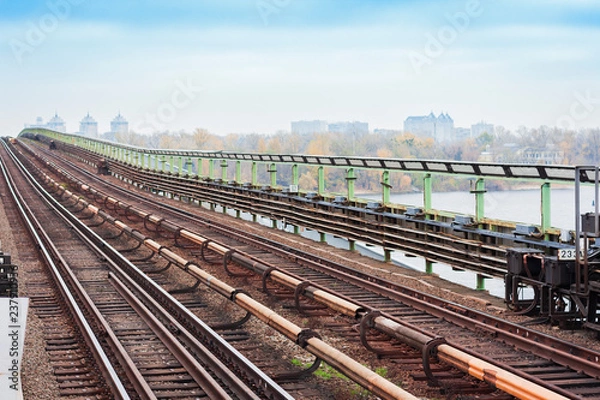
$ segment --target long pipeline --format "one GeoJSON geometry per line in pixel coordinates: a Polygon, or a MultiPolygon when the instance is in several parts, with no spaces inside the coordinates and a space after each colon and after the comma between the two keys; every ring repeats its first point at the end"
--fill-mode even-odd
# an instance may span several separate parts
{"type": "MultiPolygon", "coordinates": [[[[81,191],[90,193],[96,200],[100,199],[105,205],[139,217],[192,242],[210,249],[223,257],[227,255],[236,263],[261,274],[268,271],[271,279],[276,282],[295,290],[303,281],[275,267],[269,266],[226,246],[187,230],[163,219],[162,217],[147,213],[142,210],[104,194],[52,165],[51,168],[59,171],[81,191]]],[[[528,381],[512,373],[447,344],[438,344],[436,348],[438,357],[449,364],[518,398],[523,399],[541,400],[550,398],[557,399],[569,398],[528,381]]],[[[235,289],[211,276],[195,264],[186,260],[130,227],[99,208],[84,201],[78,196],[64,188],[51,178],[42,172],[46,180],[66,195],[74,198],[87,209],[138,240],[153,251],[196,276],[201,282],[234,301],[240,301],[240,305],[246,310],[273,327],[278,325],[275,321],[281,322],[278,318],[270,319],[271,314],[255,314],[257,309],[247,309],[253,300],[241,292],[234,296],[235,289]]],[[[373,311],[340,297],[313,284],[304,285],[302,294],[330,307],[343,314],[358,319],[367,317],[373,311]]],[[[436,339],[407,328],[403,325],[384,316],[378,316],[370,321],[370,326],[418,349],[423,349],[436,339]]],[[[299,328],[282,323],[281,332],[294,341],[298,340],[297,333],[299,328]]],[[[309,346],[314,337],[304,342],[308,351],[320,349],[320,345],[313,347],[309,346]]],[[[322,358],[335,367],[335,361],[322,358]]],[[[259,307],[258,303],[253,306],[259,307]]]]}
{"type": "Polygon", "coordinates": [[[203,270],[197,265],[185,259],[138,231],[133,229],[121,221],[112,217],[101,209],[87,202],[74,193],[64,188],[46,174],[44,181],[53,185],[63,199],[71,199],[89,211],[97,215],[131,237],[141,241],[146,247],[175,265],[185,270],[205,285],[233,302],[305,349],[312,354],[326,362],[368,390],[385,399],[396,399],[417,400],[418,398],[407,392],[321,340],[316,332],[301,328],[255,300],[245,293],[232,287],[203,270]]]}

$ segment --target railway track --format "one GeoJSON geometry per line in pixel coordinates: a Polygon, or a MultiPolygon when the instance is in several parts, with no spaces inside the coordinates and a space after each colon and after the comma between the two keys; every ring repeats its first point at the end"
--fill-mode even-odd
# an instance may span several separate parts
{"type": "MultiPolygon", "coordinates": [[[[366,328],[376,328],[376,321],[383,318],[393,321],[430,337],[441,336],[454,347],[472,354],[477,354],[477,347],[484,345],[486,352],[502,356],[497,358],[479,357],[517,375],[546,386],[568,398],[598,398],[598,370],[593,368],[598,362],[598,354],[580,349],[567,343],[553,342],[548,338],[522,327],[511,325],[485,315],[436,299],[427,298],[424,294],[413,292],[392,283],[370,277],[360,277],[358,273],[299,252],[270,243],[267,250],[262,244],[264,239],[233,237],[233,229],[229,227],[216,228],[214,221],[204,221],[205,229],[200,231],[198,217],[194,216],[194,228],[199,236],[211,234],[211,240],[218,241],[235,250],[230,260],[246,257],[256,263],[258,258],[267,269],[278,264],[278,271],[284,264],[289,276],[300,277],[300,282],[304,282],[301,294],[305,294],[311,287],[335,287],[335,294],[344,299],[353,302],[369,315],[370,323],[364,324],[361,340],[370,347],[366,328]],[[571,365],[572,369],[533,354],[540,346],[534,343],[544,341],[544,348],[550,358],[561,358],[560,363],[571,365]],[[473,347],[473,334],[468,332],[474,328],[479,334],[473,347]],[[510,346],[501,346],[500,341],[510,342],[510,346]],[[588,358],[576,365],[577,358],[588,358]],[[514,346],[522,347],[519,353],[514,351],[514,346]],[[568,352],[578,355],[568,359],[568,352]],[[533,339],[531,343],[525,343],[526,339],[533,339]],[[444,320],[454,320],[452,325],[444,320]],[[454,317],[449,314],[450,310],[454,312],[454,317]],[[435,326],[438,333],[432,333],[435,326]],[[518,337],[521,344],[515,344],[518,337]]],[[[189,230],[190,215],[170,214],[168,221],[156,215],[144,218],[166,231],[189,230]]],[[[115,211],[134,216],[133,206],[110,197],[115,211]]],[[[379,349],[381,356],[393,357],[393,346],[379,349]]],[[[96,199],[101,198],[106,205],[108,196],[96,191],[92,196],[96,199]]],[[[430,375],[431,379],[443,385],[443,377],[430,375]]],[[[351,328],[338,326],[339,330],[351,335],[351,328]]],[[[115,186],[104,190],[112,194],[117,192],[115,186]]],[[[161,213],[168,213],[163,204],[161,213]]],[[[136,198],[136,208],[142,199],[136,198]]],[[[299,297],[295,292],[297,306],[299,297]]],[[[271,269],[270,276],[275,269],[271,269]]]]}
{"type": "MultiPolygon", "coordinates": [[[[2,168],[6,183],[15,197],[17,207],[26,211],[26,221],[54,274],[53,278],[62,296],[51,290],[53,286],[49,280],[41,279],[34,284],[39,291],[32,291],[32,308],[51,321],[45,327],[50,354],[62,395],[100,396],[106,398],[234,398],[247,399],[274,398],[289,399],[294,398],[242,356],[217,334],[188,312],[189,324],[203,326],[205,336],[199,336],[199,328],[192,333],[172,318],[141,286],[154,287],[154,291],[175,306],[179,303],[163,290],[147,279],[104,241],[90,232],[59,204],[52,204],[51,197],[40,188],[31,187],[2,147],[2,168]],[[203,346],[200,340],[207,342],[229,357],[229,367],[220,361],[203,346]],[[74,324],[68,324],[69,318],[62,319],[64,299],[68,299],[74,324]],[[83,340],[72,333],[76,329],[83,332],[83,340]],[[124,266],[128,268],[131,276],[124,272],[124,266]],[[245,383],[238,376],[245,377],[245,383]]],[[[180,312],[187,312],[179,304],[180,312]]]]}

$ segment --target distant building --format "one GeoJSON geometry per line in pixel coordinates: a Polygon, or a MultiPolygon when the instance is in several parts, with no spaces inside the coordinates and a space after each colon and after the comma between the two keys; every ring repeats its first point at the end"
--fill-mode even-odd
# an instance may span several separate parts
{"type": "Polygon", "coordinates": [[[547,165],[554,164],[562,164],[564,159],[564,151],[560,150],[554,148],[554,146],[549,146],[549,148],[526,148],[521,151],[521,158],[522,162],[529,164],[543,164],[547,165]]]}
{"type": "Polygon", "coordinates": [[[318,120],[312,121],[291,121],[291,133],[303,134],[322,133],[327,132],[328,125],[326,121],[318,120]]]}
{"type": "Polygon", "coordinates": [[[356,121],[351,122],[347,121],[339,122],[328,124],[328,132],[335,133],[362,135],[369,133],[369,128],[368,123],[356,121]]]}
{"type": "Polygon", "coordinates": [[[36,120],[37,121],[33,124],[25,124],[24,127],[27,128],[47,128],[46,124],[44,122],[42,117],[37,117],[36,120]]]}
{"type": "Polygon", "coordinates": [[[456,127],[454,130],[454,139],[457,140],[462,140],[467,139],[471,137],[471,129],[467,128],[460,127],[456,127]]]}
{"type": "Polygon", "coordinates": [[[94,118],[90,116],[88,111],[86,116],[80,121],[80,127],[79,132],[83,135],[89,137],[98,137],[98,125],[94,118]]]}
{"type": "Polygon", "coordinates": [[[47,124],[47,128],[58,132],[66,133],[66,125],[64,120],[55,112],[55,115],[51,118],[47,124]]]}
{"type": "Polygon", "coordinates": [[[492,124],[486,123],[482,121],[483,122],[476,123],[478,124],[471,125],[471,133],[472,137],[476,138],[480,136],[484,133],[489,133],[487,134],[493,135],[494,133],[494,125],[492,124]]]}
{"type": "Polygon", "coordinates": [[[43,117],[37,117],[35,124],[24,124],[25,128],[40,128],[49,129],[60,132],[65,133],[66,131],[66,126],[65,121],[61,118],[60,118],[57,113],[50,119],[48,123],[44,123],[43,117]]]}
{"type": "Polygon", "coordinates": [[[423,116],[409,116],[404,122],[404,131],[420,136],[432,137],[439,142],[447,142],[454,139],[454,121],[448,114],[441,113],[437,118],[432,111],[429,115],[423,116]]]}
{"type": "Polygon", "coordinates": [[[129,126],[128,122],[120,113],[112,120],[110,125],[111,127],[111,132],[116,134],[117,133],[128,133],[128,126],[129,126]]]}

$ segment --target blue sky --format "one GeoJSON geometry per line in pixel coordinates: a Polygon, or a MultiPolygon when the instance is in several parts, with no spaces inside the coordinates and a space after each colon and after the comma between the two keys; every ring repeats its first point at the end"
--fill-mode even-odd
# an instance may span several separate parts
{"type": "Polygon", "coordinates": [[[575,128],[600,126],[600,2],[589,0],[421,1],[353,0],[162,0],[138,1],[58,0],[21,2],[0,0],[0,134],[13,135],[39,115],[47,119],[57,111],[67,122],[68,131],[77,131],[79,121],[88,111],[99,123],[100,132],[108,131],[110,120],[120,111],[137,131],[193,129],[200,126],[218,134],[287,131],[293,119],[364,120],[373,128],[401,129],[406,116],[448,112],[455,120],[455,126],[467,126],[482,120],[512,128],[562,125],[575,128]]]}

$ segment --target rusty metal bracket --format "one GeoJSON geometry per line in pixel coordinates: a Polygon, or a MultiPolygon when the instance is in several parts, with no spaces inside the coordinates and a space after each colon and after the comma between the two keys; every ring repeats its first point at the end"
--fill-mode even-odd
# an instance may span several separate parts
{"type": "Polygon", "coordinates": [[[155,254],[152,250],[150,254],[150,255],[145,257],[134,259],[133,259],[128,260],[135,263],[138,262],[144,262],[148,261],[154,257],[155,254]]]}
{"type": "MultiPolygon", "coordinates": [[[[80,220],[89,220],[95,217],[96,214],[92,213],[88,214],[90,215],[78,217],[80,220]]],[[[87,208],[88,207],[84,208],[87,209],[87,208]]]]}
{"type": "Polygon", "coordinates": [[[200,257],[201,255],[202,260],[210,264],[216,264],[219,262],[209,260],[206,255],[204,251],[208,249],[208,245],[213,241],[210,239],[208,239],[204,241],[201,246],[200,257]]]}
{"type": "Polygon", "coordinates": [[[81,198],[78,198],[76,202],[71,206],[69,207],[72,207],[71,212],[76,213],[78,213],[86,209],[88,207],[84,204],[80,204],[81,198]],[[78,204],[82,207],[76,211],[75,208],[78,204]]]}
{"type": "Polygon", "coordinates": [[[109,197],[107,195],[104,199],[103,204],[104,206],[107,210],[117,212],[116,209],[116,205],[113,205],[113,208],[111,209],[108,204],[109,204],[108,201],[109,197]]]}
{"type": "Polygon", "coordinates": [[[296,344],[297,344],[303,348],[306,348],[309,339],[314,338],[321,339],[321,337],[318,332],[315,331],[311,329],[302,329],[298,335],[296,340],[296,344]]]}
{"type": "Polygon", "coordinates": [[[251,317],[252,315],[248,310],[245,315],[240,320],[233,322],[229,323],[225,323],[213,325],[210,327],[214,330],[220,330],[237,329],[244,325],[251,317]]]}
{"type": "Polygon", "coordinates": [[[381,311],[377,310],[372,310],[363,317],[360,322],[360,338],[361,344],[368,350],[378,355],[376,356],[384,356],[389,355],[396,354],[399,352],[396,350],[386,350],[378,349],[370,345],[367,338],[368,330],[374,327],[374,319],[382,315],[381,311]]]}
{"type": "Polygon", "coordinates": [[[322,360],[318,357],[315,357],[315,359],[310,367],[296,372],[283,373],[275,375],[273,379],[276,383],[293,382],[298,381],[314,373],[320,366],[322,360]]]}
{"type": "Polygon", "coordinates": [[[118,234],[114,235],[108,235],[110,236],[101,237],[105,240],[111,240],[119,238],[123,235],[125,231],[123,230],[121,230],[118,234]]]}
{"type": "Polygon", "coordinates": [[[198,288],[201,282],[199,281],[201,280],[196,279],[196,282],[191,286],[186,288],[176,289],[170,291],[168,292],[172,295],[175,294],[188,293],[193,291],[198,288]]]}
{"type": "Polygon", "coordinates": [[[271,272],[275,270],[275,267],[269,267],[261,274],[262,288],[263,292],[270,296],[275,294],[270,292],[270,291],[267,286],[267,280],[270,276],[271,272]]]}
{"type": "Polygon", "coordinates": [[[267,281],[272,271],[276,270],[276,267],[270,266],[261,274],[262,288],[263,292],[270,296],[272,296],[280,299],[289,298],[293,298],[294,296],[292,291],[281,292],[277,292],[271,291],[268,287],[267,281]]]}
{"type": "Polygon", "coordinates": [[[163,267],[156,270],[143,271],[147,274],[154,274],[161,273],[167,270],[171,267],[172,263],[170,260],[167,265],[164,267],[163,267]]]}
{"type": "Polygon", "coordinates": [[[300,297],[304,291],[306,287],[312,285],[312,282],[308,281],[304,281],[297,285],[294,291],[294,300],[296,309],[301,312],[306,314],[310,314],[310,311],[323,310],[329,308],[326,306],[321,304],[309,306],[300,304],[300,297]]]}
{"type": "Polygon", "coordinates": [[[134,247],[121,250],[117,250],[121,253],[126,253],[134,251],[140,248],[143,243],[142,241],[138,241],[137,245],[134,246],[134,247]]]}
{"type": "Polygon", "coordinates": [[[441,337],[435,337],[428,341],[423,347],[422,352],[423,362],[423,366],[424,372],[432,386],[440,387],[442,384],[433,374],[430,363],[430,358],[437,357],[437,349],[439,345],[446,344],[445,338],[441,337]]]}
{"type": "Polygon", "coordinates": [[[100,204],[101,203],[103,204],[107,196],[98,191],[97,191],[93,194],[94,200],[95,202],[100,204]]]}
{"type": "Polygon", "coordinates": [[[126,218],[128,220],[132,222],[136,222],[140,219],[139,218],[135,213],[131,213],[130,210],[132,207],[132,205],[129,205],[125,208],[124,215],[126,218]],[[132,218],[133,217],[135,218],[132,218]]]}
{"type": "Polygon", "coordinates": [[[101,219],[101,221],[99,222],[87,225],[88,227],[92,227],[92,228],[101,226],[102,225],[106,222],[106,218],[97,214],[101,219]]]}
{"type": "Polygon", "coordinates": [[[183,227],[179,227],[174,233],[174,237],[175,245],[180,248],[188,249],[196,247],[192,244],[184,244],[180,243],[181,236],[181,232],[184,228],[183,227]]]}
{"type": "Polygon", "coordinates": [[[163,220],[163,218],[160,218],[155,224],[157,227],[154,229],[153,229],[148,226],[149,218],[151,215],[152,214],[147,214],[144,218],[144,228],[150,232],[156,233],[160,232],[158,228],[163,220]]]}

